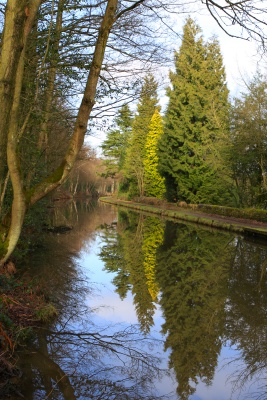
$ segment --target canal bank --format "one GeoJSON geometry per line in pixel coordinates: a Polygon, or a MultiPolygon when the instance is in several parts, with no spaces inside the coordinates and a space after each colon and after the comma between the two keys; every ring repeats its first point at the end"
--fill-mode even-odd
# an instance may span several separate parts
{"type": "Polygon", "coordinates": [[[106,203],[100,202],[93,205],[70,203],[58,208],[51,209],[51,226],[55,228],[64,224],[74,228],[66,231],[54,229],[45,232],[42,245],[34,249],[23,263],[23,271],[36,282],[58,311],[55,319],[35,330],[26,345],[16,349],[17,371],[7,379],[4,375],[0,381],[0,398],[14,400],[20,399],[85,400],[99,398],[109,400],[113,398],[144,400],[176,400],[180,398],[195,400],[236,400],[247,398],[266,398],[266,360],[265,342],[267,298],[267,278],[266,274],[267,242],[246,238],[242,235],[197,224],[106,203]],[[9,382],[15,386],[13,391],[8,393],[9,382]]]}
{"type": "MultiPolygon", "coordinates": [[[[139,211],[142,211],[154,214],[170,219],[186,221],[233,232],[249,236],[253,236],[267,238],[267,222],[246,218],[239,218],[227,215],[220,215],[213,212],[217,209],[220,212],[227,208],[210,206],[213,211],[212,213],[208,213],[201,210],[208,209],[209,206],[186,205],[181,206],[175,203],[167,203],[163,201],[156,205],[124,200],[113,197],[102,197],[98,200],[102,202],[128,208],[139,211]]],[[[259,210],[259,215],[262,214],[264,215],[267,211],[259,210]]]]}

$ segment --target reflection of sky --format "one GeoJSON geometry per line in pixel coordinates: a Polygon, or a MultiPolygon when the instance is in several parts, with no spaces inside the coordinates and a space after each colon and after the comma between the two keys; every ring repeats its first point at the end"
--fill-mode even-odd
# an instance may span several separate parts
{"type": "MultiPolygon", "coordinates": [[[[101,238],[99,235],[92,244],[90,253],[83,252],[81,263],[89,273],[89,277],[98,290],[88,301],[88,305],[93,308],[99,309],[97,313],[98,321],[102,319],[106,322],[126,322],[132,324],[138,324],[138,320],[132,300],[132,295],[128,292],[126,299],[121,300],[118,294],[114,292],[114,286],[111,282],[116,275],[109,272],[104,271],[104,263],[98,256],[101,245],[101,238]]],[[[154,315],[154,322],[159,332],[162,321],[160,310],[158,306],[154,315]]]]}
{"type": "Polygon", "coordinates": [[[106,323],[107,321],[114,322],[126,322],[134,324],[138,322],[135,311],[130,296],[128,296],[124,301],[120,300],[119,295],[113,291],[114,287],[111,282],[115,274],[109,273],[103,270],[104,266],[102,261],[98,256],[99,249],[101,245],[101,238],[97,237],[95,241],[91,246],[91,250],[90,254],[83,252],[81,263],[89,273],[89,277],[94,286],[98,289],[93,296],[88,299],[88,304],[90,307],[99,309],[97,314],[99,322],[102,318],[106,323]]]}
{"type": "MultiPolygon", "coordinates": [[[[138,320],[132,300],[132,296],[130,292],[125,299],[121,300],[118,294],[114,292],[114,286],[111,282],[115,275],[111,273],[104,271],[104,264],[98,256],[101,246],[101,238],[99,234],[95,239],[95,241],[90,243],[90,250],[82,252],[80,262],[84,269],[84,271],[90,280],[97,289],[88,299],[88,306],[97,310],[93,321],[99,325],[110,323],[137,324],[138,320]]],[[[257,390],[257,385],[250,382],[245,388],[244,392],[232,391],[234,375],[238,368],[242,368],[241,360],[234,362],[233,359],[237,359],[238,353],[236,350],[226,345],[222,350],[218,360],[218,364],[212,384],[209,387],[205,384],[201,382],[197,385],[196,392],[187,400],[238,400],[251,399],[248,392],[253,393],[257,390]]],[[[151,329],[153,337],[163,340],[163,338],[160,332],[162,321],[163,323],[161,312],[158,306],[154,316],[154,325],[151,329]]],[[[161,394],[165,394],[175,390],[177,385],[171,377],[165,377],[159,384],[158,390],[161,394]]],[[[162,353],[163,362],[166,367],[168,354],[164,353],[163,347],[156,349],[162,353]]],[[[177,399],[177,395],[173,395],[172,400],[177,399]]]]}
{"type": "MultiPolygon", "coordinates": [[[[94,243],[91,243],[90,249],[90,253],[84,252],[81,256],[81,263],[88,272],[89,278],[98,289],[88,300],[89,307],[97,310],[93,320],[98,326],[102,324],[105,326],[110,323],[138,324],[138,320],[132,300],[132,296],[129,291],[125,299],[121,300],[118,294],[114,292],[114,286],[111,282],[115,275],[115,274],[104,272],[104,264],[98,256],[101,246],[101,237],[97,236],[94,243]]],[[[159,387],[157,388],[160,394],[168,394],[176,389],[176,385],[173,378],[167,376],[158,383],[159,387]]],[[[151,329],[151,333],[153,337],[162,340],[160,329],[162,321],[160,310],[158,306],[154,315],[154,325],[151,329]]],[[[167,369],[168,360],[167,356],[163,349],[163,342],[161,349],[157,348],[157,352],[162,352],[162,367],[167,369]]],[[[171,398],[176,399],[176,394],[171,398]]]]}

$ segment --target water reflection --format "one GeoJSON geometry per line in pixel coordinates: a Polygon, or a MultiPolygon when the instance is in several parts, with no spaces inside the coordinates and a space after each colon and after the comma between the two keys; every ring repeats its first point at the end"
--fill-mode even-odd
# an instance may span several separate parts
{"type": "Polygon", "coordinates": [[[56,305],[59,311],[58,319],[51,327],[40,329],[30,347],[21,350],[20,366],[23,374],[18,386],[18,395],[13,396],[13,400],[23,397],[28,400],[51,399],[59,400],[88,399],[110,400],[146,399],[150,400],[161,399],[168,399],[169,395],[159,395],[155,389],[154,381],[158,382],[166,372],[162,367],[161,359],[157,353],[160,339],[142,335],[137,326],[126,324],[111,324],[98,326],[94,322],[93,315],[98,311],[88,306],[88,298],[93,297],[95,289],[79,258],[82,250],[90,253],[90,247],[101,228],[107,224],[111,226],[116,218],[116,210],[110,206],[100,205],[79,208],[77,205],[69,204],[67,208],[53,210],[51,228],[44,240],[42,250],[31,255],[29,273],[42,281],[47,295],[56,305]],[[73,226],[72,230],[63,230],[63,226],[73,226]]]}
{"type": "Polygon", "coordinates": [[[22,350],[21,365],[24,372],[20,382],[16,400],[24,396],[26,400],[62,399],[137,400],[146,399],[217,400],[267,398],[266,373],[267,283],[266,279],[267,249],[265,243],[249,241],[228,233],[162,220],[156,217],[125,211],[118,212],[115,208],[102,204],[71,204],[67,207],[53,210],[51,227],[43,241],[41,250],[31,255],[29,273],[42,281],[46,288],[46,295],[57,305],[59,316],[53,325],[39,330],[31,346],[22,350]],[[94,300],[99,293],[93,273],[102,268],[110,276],[118,296],[125,305],[132,299],[139,324],[121,323],[111,323],[111,318],[94,318],[100,311],[94,307],[94,300]],[[174,374],[176,383],[172,384],[170,379],[164,388],[167,373],[174,374]],[[163,360],[167,357],[169,361],[169,372],[165,370],[163,360]],[[96,263],[95,251],[99,254],[102,264],[96,263]],[[89,270],[85,264],[84,253],[88,258],[89,270]],[[218,384],[219,377],[223,374],[223,380],[218,384]],[[61,227],[73,227],[70,231],[61,227]],[[156,333],[159,324],[161,333],[156,333]],[[224,354],[232,357],[223,359],[224,354]]]}
{"type": "Polygon", "coordinates": [[[116,272],[116,276],[113,280],[117,292],[122,299],[126,297],[127,291],[131,288],[133,299],[141,329],[144,333],[148,333],[153,323],[153,316],[156,308],[155,303],[159,290],[155,278],[156,254],[157,247],[163,239],[163,222],[155,218],[141,216],[133,213],[120,213],[119,217],[118,228],[119,233],[118,237],[113,226],[106,227],[106,236],[102,239],[106,242],[102,249],[100,255],[101,259],[105,262],[105,269],[110,272],[116,272]]]}
{"type": "Polygon", "coordinates": [[[199,399],[198,384],[201,380],[208,386],[212,386],[214,375],[222,365],[218,365],[218,359],[223,345],[235,350],[233,359],[223,361],[224,366],[230,362],[228,369],[236,368],[235,374],[231,376],[231,395],[217,394],[219,399],[237,398],[243,389],[242,398],[266,398],[266,333],[267,289],[266,284],[267,249],[265,244],[253,243],[220,231],[210,231],[203,228],[171,222],[164,223],[157,218],[123,211],[120,214],[117,234],[110,225],[106,231],[105,243],[100,254],[105,263],[106,270],[117,274],[112,282],[123,299],[128,291],[132,291],[141,329],[147,333],[153,324],[153,315],[157,301],[161,307],[164,320],[161,330],[165,337],[165,350],[169,350],[169,366],[174,369],[177,381],[177,395],[181,399],[195,398],[199,399]],[[257,387],[251,385],[253,379],[257,387]]]}
{"type": "MultiPolygon", "coordinates": [[[[108,327],[99,331],[98,327],[87,325],[84,331],[70,326],[72,322],[71,319],[66,327],[53,331],[39,332],[34,348],[28,354],[24,354],[22,369],[27,370],[26,379],[23,383],[22,393],[26,399],[104,399],[110,400],[117,399],[167,399],[167,396],[158,396],[153,389],[153,381],[159,379],[162,375],[159,358],[143,350],[157,345],[154,340],[142,337],[136,327],[108,327]],[[113,328],[116,332],[110,333],[113,328]]],[[[82,324],[86,323],[84,315],[82,324]]]]}
{"type": "Polygon", "coordinates": [[[233,385],[240,392],[247,383],[257,382],[257,387],[255,391],[255,398],[260,399],[267,399],[267,323],[267,290],[266,269],[267,265],[266,248],[265,244],[256,243],[240,240],[236,241],[234,258],[230,272],[228,282],[229,287],[226,305],[227,310],[225,328],[225,337],[229,339],[232,346],[238,351],[239,356],[229,362],[239,366],[235,373],[231,378],[233,385]]]}

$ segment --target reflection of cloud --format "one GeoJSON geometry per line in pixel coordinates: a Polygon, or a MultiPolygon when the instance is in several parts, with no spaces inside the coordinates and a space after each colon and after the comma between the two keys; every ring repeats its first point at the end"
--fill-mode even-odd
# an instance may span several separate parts
{"type": "Polygon", "coordinates": [[[133,324],[137,324],[138,323],[136,314],[135,309],[132,303],[132,298],[128,297],[122,301],[115,293],[105,293],[107,294],[102,293],[101,298],[96,298],[90,299],[90,306],[97,310],[96,314],[107,321],[105,322],[125,322],[133,324]]]}
{"type": "MultiPolygon", "coordinates": [[[[98,283],[97,286],[98,291],[98,295],[89,298],[88,301],[89,306],[95,310],[96,314],[107,322],[124,322],[134,324],[138,324],[138,321],[136,313],[132,295],[129,293],[125,299],[121,300],[118,294],[113,291],[115,287],[106,285],[107,284],[98,283]]],[[[157,323],[159,329],[163,321],[161,312],[159,306],[157,306],[154,316],[154,321],[156,325],[157,323]]]]}
{"type": "Polygon", "coordinates": [[[88,275],[90,280],[97,289],[98,295],[88,298],[87,302],[90,307],[96,310],[97,316],[100,317],[106,321],[137,323],[137,318],[130,294],[126,299],[122,300],[119,297],[114,291],[114,287],[111,283],[114,274],[108,273],[104,270],[104,263],[98,256],[101,241],[101,237],[97,236],[94,243],[92,244],[90,253],[83,252],[82,257],[82,264],[88,275]]]}
{"type": "MultiPolygon", "coordinates": [[[[138,321],[134,305],[133,304],[133,300],[131,295],[129,295],[123,300],[120,299],[119,296],[112,292],[106,288],[102,288],[102,292],[100,296],[95,297],[88,299],[89,306],[95,310],[96,310],[96,314],[107,322],[124,322],[134,324],[138,324],[138,321]]],[[[157,320],[162,324],[161,313],[157,307],[154,317],[156,322],[157,320]]]]}

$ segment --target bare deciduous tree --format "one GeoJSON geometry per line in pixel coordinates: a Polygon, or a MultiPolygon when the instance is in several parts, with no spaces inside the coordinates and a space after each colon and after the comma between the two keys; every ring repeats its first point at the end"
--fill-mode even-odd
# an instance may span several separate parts
{"type": "MultiPolygon", "coordinates": [[[[130,77],[142,72],[146,66],[163,58],[164,40],[161,29],[156,21],[167,23],[165,19],[169,12],[173,13],[183,9],[187,4],[175,1],[166,3],[156,0],[108,0],[101,2],[82,1],[44,0],[9,0],[0,3],[0,25],[1,37],[0,72],[0,199],[3,204],[7,180],[11,181],[10,195],[8,200],[9,210],[4,209],[1,216],[0,265],[4,263],[12,253],[18,241],[27,209],[63,183],[67,177],[83,144],[89,118],[96,101],[96,114],[107,93],[123,92],[124,88],[131,86],[130,77]],[[40,41],[35,47],[35,52],[43,55],[43,60],[38,60],[33,88],[46,93],[46,101],[42,108],[42,121],[39,133],[39,148],[42,149],[47,140],[48,123],[47,118],[54,104],[52,98],[58,97],[54,85],[55,81],[63,83],[66,93],[69,87],[74,86],[67,96],[70,102],[75,94],[82,93],[82,99],[76,115],[67,149],[57,166],[49,170],[46,176],[28,185],[21,167],[21,159],[25,156],[20,147],[21,136],[27,129],[27,118],[23,118],[23,86],[27,69],[25,65],[31,42],[31,35],[40,21],[38,28],[42,31],[47,40],[45,44],[40,41]],[[71,76],[61,80],[60,67],[69,71],[71,76]],[[49,20],[53,29],[56,25],[53,37],[49,35],[49,20]],[[158,47],[153,45],[152,38],[159,38],[158,47]],[[72,83],[82,81],[83,87],[77,84],[77,88],[72,83]],[[57,21],[51,20],[51,14],[57,15],[57,21]],[[45,83],[42,79],[45,70],[47,79],[45,83]],[[39,21],[41,9],[43,12],[43,20],[39,21]],[[57,63],[55,64],[51,55],[53,51],[57,63]],[[64,12],[67,3],[69,12],[64,12]],[[65,51],[71,45],[71,52],[65,51]],[[72,67],[68,70],[68,61],[72,67]],[[50,55],[45,62],[45,55],[50,55]],[[76,81],[71,77],[76,75],[76,81]],[[81,39],[86,42],[80,44],[81,39]]],[[[221,3],[210,0],[202,1],[220,26],[231,35],[231,24],[238,24],[247,35],[257,40],[264,46],[266,41],[265,22],[267,9],[264,2],[246,0],[239,2],[226,1],[221,3]]],[[[37,96],[32,96],[36,101],[35,108],[40,107],[37,96]]],[[[115,102],[111,99],[108,108],[113,106],[115,102]]],[[[28,183],[32,181],[29,176],[28,183]]]]}

